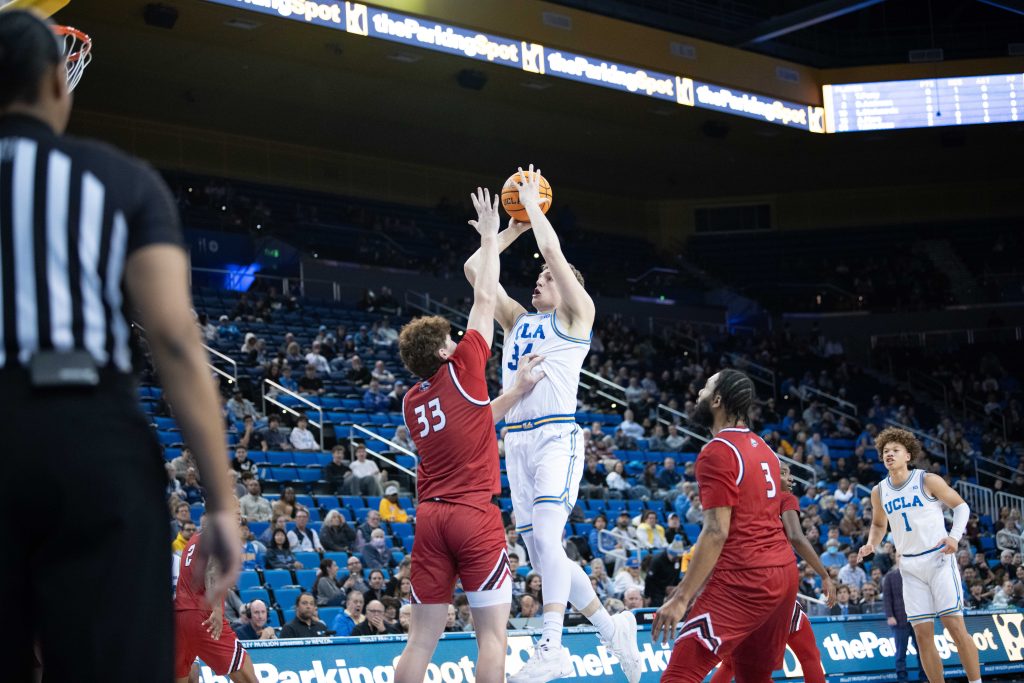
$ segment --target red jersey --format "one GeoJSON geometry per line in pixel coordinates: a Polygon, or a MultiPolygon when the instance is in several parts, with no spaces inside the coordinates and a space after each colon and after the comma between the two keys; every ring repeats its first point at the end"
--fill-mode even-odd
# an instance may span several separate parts
{"type": "Polygon", "coordinates": [[[779,460],[771,448],[758,436],[747,429],[731,428],[720,431],[700,452],[695,468],[702,508],[732,507],[729,535],[715,568],[725,570],[739,570],[752,568],[785,566],[793,563],[793,553],[783,529],[778,498],[784,494],[780,486],[779,460]]]}
{"type": "Polygon", "coordinates": [[[417,472],[419,502],[436,499],[467,505],[484,510],[489,508],[492,497],[500,494],[499,460],[495,430],[485,376],[486,363],[492,353],[482,337],[476,330],[468,330],[452,355],[431,378],[420,382],[408,390],[403,400],[404,419],[418,451],[419,461],[417,472]]]}
{"type": "Polygon", "coordinates": [[[798,514],[800,509],[799,501],[794,494],[787,492],[782,492],[779,497],[780,499],[780,515],[787,511],[796,511],[798,514]]]}
{"type": "Polygon", "coordinates": [[[205,580],[200,580],[197,587],[193,588],[193,573],[195,554],[198,550],[198,544],[201,533],[195,533],[182,551],[179,568],[179,573],[174,602],[175,611],[200,610],[206,612],[211,612],[211,606],[207,603],[205,595],[206,588],[205,580]]]}

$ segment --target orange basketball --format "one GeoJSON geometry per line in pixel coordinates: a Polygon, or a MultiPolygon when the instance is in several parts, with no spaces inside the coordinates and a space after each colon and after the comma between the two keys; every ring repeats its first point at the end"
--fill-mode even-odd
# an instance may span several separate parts
{"type": "MultiPolygon", "coordinates": [[[[509,177],[503,187],[501,195],[501,203],[507,213],[512,217],[521,222],[530,222],[526,209],[519,203],[519,190],[520,174],[517,172],[509,177]]],[[[540,176],[540,194],[542,198],[546,198],[547,202],[540,203],[541,210],[546,214],[551,206],[553,194],[551,186],[547,179],[540,176]]],[[[530,178],[530,171],[522,171],[526,178],[530,178]]]]}

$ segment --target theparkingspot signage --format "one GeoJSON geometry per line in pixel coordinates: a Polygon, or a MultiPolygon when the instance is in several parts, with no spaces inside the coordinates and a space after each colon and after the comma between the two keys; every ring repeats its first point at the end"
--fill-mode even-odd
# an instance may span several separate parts
{"type": "Polygon", "coordinates": [[[816,133],[825,132],[823,108],[783,100],[697,80],[683,75],[663,73],[602,58],[574,53],[526,40],[517,40],[357,2],[301,0],[206,0],[221,5],[242,8],[298,22],[312,24],[359,35],[503,65],[540,76],[555,77],[689,106],[713,110],[816,133]]]}
{"type": "MultiPolygon", "coordinates": [[[[261,683],[394,683],[394,664],[406,641],[401,635],[380,638],[330,638],[307,640],[257,641],[246,644],[261,683]]],[[[896,677],[894,669],[895,645],[883,614],[841,618],[816,618],[812,620],[828,681],[839,683],[893,681],[896,677]]],[[[978,648],[984,674],[1024,672],[1024,612],[980,612],[967,615],[966,624],[978,648]]],[[[439,644],[426,678],[427,683],[472,683],[475,679],[476,643],[471,634],[447,634],[439,644]]],[[[591,632],[581,629],[567,629],[563,641],[571,652],[575,678],[597,682],[622,681],[616,660],[591,632]]],[[[643,662],[643,683],[657,681],[666,667],[672,650],[654,645],[645,626],[639,637],[643,662]]],[[[516,672],[532,653],[533,637],[525,632],[510,633],[506,672],[516,672]]],[[[949,677],[962,674],[953,640],[937,625],[936,644],[949,677]]],[[[802,679],[802,672],[792,652],[787,651],[783,669],[774,673],[775,680],[802,679]]],[[[226,678],[216,676],[206,667],[201,668],[203,683],[228,683],[226,678]]],[[[916,652],[911,649],[907,667],[917,667],[916,652]]]]}

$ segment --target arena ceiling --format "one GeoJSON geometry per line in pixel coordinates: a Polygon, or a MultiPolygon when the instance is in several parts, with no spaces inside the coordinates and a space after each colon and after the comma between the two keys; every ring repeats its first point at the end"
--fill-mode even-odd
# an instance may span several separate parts
{"type": "Polygon", "coordinates": [[[824,68],[907,62],[910,50],[942,48],[946,60],[1000,57],[1007,56],[1010,44],[1024,44],[1024,3],[1019,0],[707,0],[549,0],[554,3],[667,30],[816,67],[824,68]]]}
{"type": "Polygon", "coordinates": [[[975,181],[1024,174],[1021,164],[1011,164],[1005,151],[1024,142],[1024,124],[827,136],[809,134],[755,121],[655,101],[562,80],[537,79],[519,71],[305,25],[195,0],[164,0],[179,11],[174,28],[158,28],[144,23],[142,0],[75,0],[55,18],[88,31],[95,40],[95,59],[75,94],[80,109],[391,159],[487,173],[536,160],[554,178],[574,178],[574,184],[642,198],[669,198],[751,195],[800,189],[826,189],[955,180],[968,170],[975,181]],[[458,85],[457,74],[468,67],[484,73],[487,83],[478,91],[458,85]]]}

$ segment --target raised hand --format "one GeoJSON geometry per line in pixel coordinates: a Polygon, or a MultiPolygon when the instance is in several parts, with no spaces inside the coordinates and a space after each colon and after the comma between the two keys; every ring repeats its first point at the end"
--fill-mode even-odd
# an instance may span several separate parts
{"type": "Polygon", "coordinates": [[[489,189],[478,187],[475,193],[470,195],[473,204],[478,216],[477,220],[469,220],[468,223],[475,228],[481,237],[498,235],[499,221],[498,211],[500,196],[495,194],[492,201],[489,189]]]}
{"type": "Polygon", "coordinates": [[[874,553],[875,549],[873,545],[868,543],[866,543],[859,548],[857,558],[859,563],[863,561],[866,557],[874,553]]]}
{"type": "Polygon", "coordinates": [[[517,220],[513,217],[510,217],[507,225],[507,229],[516,231],[517,236],[522,234],[528,231],[532,228],[532,224],[528,222],[522,222],[517,220]]]}
{"type": "Polygon", "coordinates": [[[525,174],[521,166],[518,170],[520,178],[519,187],[519,203],[525,207],[529,204],[540,206],[550,201],[549,199],[540,195],[540,183],[541,173],[540,169],[534,170],[533,164],[529,164],[529,175],[525,174]]]}

